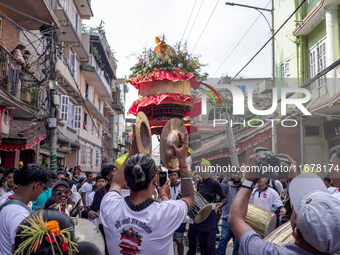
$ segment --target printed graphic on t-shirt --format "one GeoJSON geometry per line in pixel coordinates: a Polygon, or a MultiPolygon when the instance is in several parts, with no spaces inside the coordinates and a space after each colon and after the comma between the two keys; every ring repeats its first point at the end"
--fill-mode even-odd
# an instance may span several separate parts
{"type": "Polygon", "coordinates": [[[263,195],[263,198],[267,198],[267,194],[265,192],[263,195]]]}
{"type": "Polygon", "coordinates": [[[139,246],[141,246],[143,236],[139,233],[136,231],[134,231],[132,227],[127,230],[124,227],[120,234],[121,236],[120,238],[121,242],[119,245],[119,246],[121,249],[120,253],[124,255],[136,255],[141,254],[141,252],[138,247],[139,246]]]}

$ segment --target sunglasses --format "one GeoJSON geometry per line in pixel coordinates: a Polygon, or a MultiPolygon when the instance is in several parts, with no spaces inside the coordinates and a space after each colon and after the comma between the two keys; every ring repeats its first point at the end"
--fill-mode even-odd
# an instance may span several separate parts
{"type": "Polygon", "coordinates": [[[44,192],[45,191],[49,190],[47,188],[49,187],[41,182],[38,183],[44,188],[44,192]]]}
{"type": "Polygon", "coordinates": [[[58,190],[53,192],[53,194],[58,195],[58,196],[62,195],[63,192],[65,195],[68,195],[70,191],[69,189],[65,189],[63,190],[58,190]]]}

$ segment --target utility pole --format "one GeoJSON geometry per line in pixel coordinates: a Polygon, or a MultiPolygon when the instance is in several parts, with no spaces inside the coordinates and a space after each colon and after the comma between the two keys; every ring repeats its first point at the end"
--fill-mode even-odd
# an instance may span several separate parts
{"type": "Polygon", "coordinates": [[[50,69],[49,86],[49,90],[48,97],[50,110],[49,108],[50,115],[48,121],[49,126],[50,142],[50,170],[57,172],[57,116],[58,112],[57,110],[56,103],[59,104],[59,102],[57,103],[55,97],[57,89],[56,60],[56,44],[58,39],[57,34],[55,28],[53,24],[51,24],[52,28],[50,39],[50,69]]]}
{"type": "Polygon", "coordinates": [[[230,151],[230,157],[232,166],[235,167],[239,168],[240,166],[238,156],[236,151],[236,147],[234,137],[233,131],[231,126],[230,125],[230,118],[228,112],[226,111],[227,112],[223,114],[223,117],[227,122],[225,126],[225,130],[227,138],[229,153],[230,151]]]}
{"type": "MultiPolygon", "coordinates": [[[[231,6],[236,6],[254,9],[258,11],[265,19],[271,31],[272,39],[271,37],[272,45],[272,78],[273,86],[274,88],[276,84],[275,79],[275,72],[276,68],[275,61],[275,48],[274,41],[275,43],[274,37],[275,33],[274,32],[274,0],[272,0],[272,7],[271,9],[261,8],[253,6],[240,4],[236,3],[227,2],[224,4],[231,6]],[[272,17],[272,21],[271,26],[269,23],[267,19],[262,12],[263,11],[270,12],[272,17]]],[[[277,127],[275,122],[272,127],[272,150],[276,155],[277,153],[277,127]]],[[[275,121],[277,114],[275,111],[272,116],[272,117],[275,121]]]]}
{"type": "MultiPolygon", "coordinates": [[[[274,0],[272,0],[272,8],[271,12],[272,20],[271,30],[272,42],[272,76],[273,88],[276,86],[275,75],[276,66],[275,61],[275,47],[274,42],[275,44],[274,35],[274,0]]],[[[272,150],[276,156],[278,152],[277,147],[277,126],[275,121],[272,127],[272,150]]],[[[273,117],[274,121],[276,118],[277,114],[275,111],[273,114],[273,117]]]]}

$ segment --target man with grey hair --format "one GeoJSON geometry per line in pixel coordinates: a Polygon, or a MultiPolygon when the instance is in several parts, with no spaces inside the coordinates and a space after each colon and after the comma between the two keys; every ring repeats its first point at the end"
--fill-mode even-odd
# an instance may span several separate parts
{"type": "MultiPolygon", "coordinates": [[[[303,174],[296,177],[291,181],[290,185],[289,192],[294,210],[291,217],[292,234],[295,240],[295,244],[285,244],[280,247],[273,244],[274,243],[264,241],[245,221],[248,206],[248,202],[254,186],[259,179],[253,178],[247,172],[246,177],[238,194],[234,200],[229,217],[229,225],[240,244],[240,254],[267,254],[273,255],[278,254],[282,255],[289,254],[309,255],[316,254],[340,254],[340,240],[338,237],[340,234],[340,201],[329,194],[329,193],[321,178],[314,174],[303,174]]],[[[249,161],[249,165],[255,166],[258,165],[259,154],[250,155],[249,161]]]]}

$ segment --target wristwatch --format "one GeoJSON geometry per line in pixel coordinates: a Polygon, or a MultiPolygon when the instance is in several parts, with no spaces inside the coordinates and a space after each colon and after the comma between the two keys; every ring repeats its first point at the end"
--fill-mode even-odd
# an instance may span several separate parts
{"type": "Polygon", "coordinates": [[[245,179],[245,181],[244,179],[241,185],[243,187],[250,188],[248,189],[253,189],[254,187],[254,183],[251,181],[245,179]]]}

